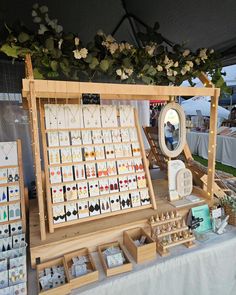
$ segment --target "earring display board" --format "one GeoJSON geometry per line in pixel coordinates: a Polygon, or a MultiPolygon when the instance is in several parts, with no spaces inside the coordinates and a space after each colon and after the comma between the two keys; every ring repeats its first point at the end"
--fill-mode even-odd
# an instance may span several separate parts
{"type": "Polygon", "coordinates": [[[132,106],[123,105],[119,107],[107,105],[48,104],[40,105],[41,126],[44,155],[47,200],[50,232],[53,232],[55,228],[128,212],[141,209],[156,208],[155,200],[146,158],[136,111],[132,106]]]}
{"type": "Polygon", "coordinates": [[[18,141],[8,142],[0,142],[0,232],[4,226],[10,230],[11,224],[22,221],[23,230],[25,231],[25,215],[24,192],[24,186],[22,166],[22,160],[21,143],[19,139],[18,141]]]}

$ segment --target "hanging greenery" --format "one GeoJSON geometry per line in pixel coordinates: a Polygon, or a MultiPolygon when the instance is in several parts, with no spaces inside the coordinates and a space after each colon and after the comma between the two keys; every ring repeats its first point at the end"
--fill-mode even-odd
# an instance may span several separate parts
{"type": "Polygon", "coordinates": [[[192,79],[198,76],[201,71],[208,73],[212,78],[217,87],[224,87],[225,83],[221,73],[221,68],[218,54],[212,49],[201,48],[193,52],[183,46],[177,44],[173,46],[165,46],[165,40],[159,32],[159,26],[157,22],[152,29],[148,27],[146,33],[139,33],[138,36],[143,45],[141,48],[125,42],[118,42],[110,35],[106,35],[102,30],[98,31],[93,41],[84,46],[82,42],[76,34],[63,32],[63,27],[59,24],[57,19],[50,19],[48,12],[48,7],[34,4],[32,12],[33,21],[39,28],[33,33],[22,24],[22,23],[12,28],[6,25],[7,35],[5,39],[1,41],[0,51],[15,59],[23,59],[28,52],[32,57],[35,78],[42,79],[64,79],[97,81],[103,77],[108,77],[129,83],[140,83],[160,85],[180,85],[184,80],[188,80],[191,84],[192,79]]]}

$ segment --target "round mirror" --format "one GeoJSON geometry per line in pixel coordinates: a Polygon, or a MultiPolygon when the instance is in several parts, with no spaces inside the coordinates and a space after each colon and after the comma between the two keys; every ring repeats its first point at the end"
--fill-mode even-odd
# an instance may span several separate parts
{"type": "Polygon", "coordinates": [[[186,140],[185,116],[184,111],[180,105],[174,102],[171,102],[164,106],[161,111],[158,120],[159,145],[162,152],[166,156],[172,158],[177,157],[182,151],[184,147],[186,140]]]}
{"type": "Polygon", "coordinates": [[[180,134],[180,121],[179,116],[176,110],[174,109],[169,109],[166,113],[164,120],[164,129],[165,141],[167,148],[171,151],[176,150],[179,144],[180,134]]]}

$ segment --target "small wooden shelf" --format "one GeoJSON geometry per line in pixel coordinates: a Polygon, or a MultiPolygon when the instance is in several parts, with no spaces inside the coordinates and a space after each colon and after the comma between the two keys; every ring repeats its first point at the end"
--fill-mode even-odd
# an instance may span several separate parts
{"type": "Polygon", "coordinates": [[[17,200],[2,202],[0,202],[0,207],[3,206],[14,204],[19,203],[21,203],[21,200],[19,199],[17,200]]]}
{"type": "MultiPolygon", "coordinates": [[[[15,181],[17,182],[10,182],[4,183],[0,183],[0,187],[2,187],[15,186],[19,185],[19,181],[15,181]]],[[[1,167],[0,167],[1,169],[3,168],[1,167]]]]}
{"type": "Polygon", "coordinates": [[[22,218],[17,218],[19,219],[4,221],[5,222],[0,222],[0,226],[3,225],[10,224],[18,222],[22,220],[22,218]]]}
{"type": "Polygon", "coordinates": [[[189,230],[188,229],[188,227],[187,226],[177,229],[167,232],[159,234],[157,237],[158,238],[159,238],[173,234],[183,231],[189,230]]]}
{"type": "Polygon", "coordinates": [[[150,223],[149,221],[150,226],[153,227],[164,225],[172,222],[178,221],[182,219],[182,216],[177,216],[179,217],[171,218],[166,220],[150,223]]]}
{"type": "Polygon", "coordinates": [[[192,242],[195,240],[195,237],[193,236],[185,239],[179,240],[171,243],[164,246],[160,244],[157,245],[157,249],[158,253],[162,256],[167,256],[171,253],[167,250],[170,248],[179,245],[183,244],[188,248],[189,248],[197,246],[192,242]]]}

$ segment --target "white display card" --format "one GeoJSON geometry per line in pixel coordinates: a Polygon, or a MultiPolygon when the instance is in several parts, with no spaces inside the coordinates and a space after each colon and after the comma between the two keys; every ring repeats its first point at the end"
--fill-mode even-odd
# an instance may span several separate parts
{"type": "Polygon", "coordinates": [[[183,197],[188,196],[192,193],[193,187],[192,173],[190,169],[183,168],[178,171],[176,177],[177,187],[177,191],[180,197],[183,197]]]}
{"type": "Polygon", "coordinates": [[[130,144],[124,144],[122,145],[123,151],[124,158],[125,157],[132,157],[132,153],[131,146],[130,144]]]}
{"type": "Polygon", "coordinates": [[[130,138],[128,129],[121,129],[121,134],[122,142],[130,142],[130,138]]]}
{"type": "Polygon", "coordinates": [[[139,143],[133,143],[132,146],[132,150],[133,156],[137,157],[135,156],[141,156],[141,154],[140,150],[141,152],[140,148],[139,143]]]}
{"type": "Polygon", "coordinates": [[[127,164],[127,160],[117,160],[118,175],[119,174],[124,174],[129,173],[129,168],[127,164]]]}
{"type": "Polygon", "coordinates": [[[134,173],[135,171],[135,167],[133,163],[133,160],[127,160],[126,165],[129,172],[130,173],[134,173]]]}
{"type": "Polygon", "coordinates": [[[46,104],[44,105],[45,113],[45,123],[46,129],[56,129],[65,127],[64,121],[65,121],[63,109],[63,105],[57,104],[46,104]]]}
{"type": "Polygon", "coordinates": [[[108,179],[100,179],[99,182],[99,187],[100,193],[101,195],[105,194],[109,194],[109,184],[108,179]]]}
{"type": "Polygon", "coordinates": [[[107,170],[108,176],[117,175],[117,173],[116,162],[114,161],[108,161],[107,164],[107,170]]]}
{"type": "Polygon", "coordinates": [[[109,197],[102,197],[104,198],[100,198],[100,209],[102,214],[107,213],[111,211],[110,201],[109,197]]]}
{"type": "Polygon", "coordinates": [[[84,126],[83,121],[82,110],[82,106],[77,104],[68,104],[64,106],[65,112],[65,120],[67,128],[72,129],[79,128],[83,128],[84,126]]]}
{"type": "Polygon", "coordinates": [[[119,177],[119,187],[120,191],[127,191],[129,189],[128,186],[128,177],[126,176],[122,176],[124,177],[119,177]]]}
{"type": "Polygon", "coordinates": [[[73,173],[72,166],[62,166],[62,174],[63,182],[73,181],[73,173]]]}
{"type": "Polygon", "coordinates": [[[51,190],[52,196],[52,201],[53,203],[64,202],[64,197],[63,186],[53,186],[51,190]]]}
{"type": "Polygon", "coordinates": [[[147,186],[146,177],[144,173],[140,174],[138,174],[137,177],[137,184],[138,188],[145,188],[147,186]]]}
{"type": "Polygon", "coordinates": [[[118,126],[117,115],[117,110],[116,106],[110,105],[103,105],[102,107],[101,105],[101,110],[102,126],[105,127],[116,127],[118,126]]]}
{"type": "Polygon", "coordinates": [[[131,128],[127,129],[129,130],[129,135],[131,143],[132,142],[137,142],[138,141],[138,137],[137,132],[135,128],[131,128]]]}
{"type": "MultiPolygon", "coordinates": [[[[16,186],[9,186],[8,189],[8,199],[9,201],[20,200],[20,189],[18,185],[14,185],[16,186]]],[[[1,199],[1,195],[0,197],[1,199]]]]}
{"type": "Polygon", "coordinates": [[[90,216],[95,216],[101,214],[100,209],[99,199],[94,199],[96,200],[90,200],[89,203],[89,212],[90,216]]]}
{"type": "Polygon", "coordinates": [[[117,211],[119,211],[121,208],[120,202],[120,198],[119,195],[114,195],[116,196],[111,196],[110,199],[111,210],[112,212],[117,211]]]}
{"type": "Polygon", "coordinates": [[[71,163],[72,161],[72,157],[71,148],[69,147],[65,147],[61,149],[61,162],[64,163],[71,163]]]}
{"type": "Polygon", "coordinates": [[[78,198],[80,199],[89,197],[88,192],[88,186],[87,181],[83,181],[85,182],[79,182],[77,183],[78,193],[78,198]]]}
{"type": "Polygon", "coordinates": [[[87,130],[82,130],[81,132],[82,140],[82,144],[92,144],[92,136],[91,131],[87,130]]]}
{"type": "Polygon", "coordinates": [[[86,176],[88,178],[86,179],[97,178],[96,169],[95,163],[89,163],[85,165],[86,176]]]}
{"type": "Polygon", "coordinates": [[[66,220],[69,221],[78,219],[78,214],[77,207],[76,203],[68,203],[70,204],[66,204],[65,208],[66,220]]]}
{"type": "Polygon", "coordinates": [[[109,183],[110,193],[120,192],[119,191],[119,187],[117,178],[109,178],[109,183]]]}
{"type": "Polygon", "coordinates": [[[58,164],[62,163],[60,161],[60,153],[59,149],[49,149],[48,152],[48,158],[50,166],[52,164],[58,164]]]}
{"type": "Polygon", "coordinates": [[[50,182],[53,183],[60,183],[62,181],[61,174],[61,168],[59,167],[51,167],[49,170],[50,178],[50,182]]]}
{"type": "Polygon", "coordinates": [[[112,143],[112,139],[111,130],[104,130],[102,131],[103,135],[103,142],[106,143],[112,143]]]}
{"type": "Polygon", "coordinates": [[[52,131],[47,133],[48,146],[51,147],[55,147],[59,146],[59,139],[58,132],[52,131]]]}
{"type": "Polygon", "coordinates": [[[98,196],[100,194],[98,181],[96,180],[90,180],[88,186],[89,184],[89,193],[90,197],[98,196]]]}
{"type": "Polygon", "coordinates": [[[89,215],[88,202],[84,200],[85,201],[81,200],[80,200],[77,205],[78,206],[78,210],[79,218],[82,218],[89,217],[89,215]]]}
{"type": "Polygon", "coordinates": [[[55,224],[64,222],[66,221],[65,216],[65,209],[64,205],[54,205],[52,209],[53,209],[53,221],[55,224]]]}
{"type": "Polygon", "coordinates": [[[75,178],[76,180],[80,180],[85,179],[85,168],[83,164],[76,164],[78,165],[74,165],[74,170],[75,178]]]}
{"type": "Polygon", "coordinates": [[[71,138],[71,144],[74,145],[80,145],[82,144],[81,135],[81,131],[74,131],[74,130],[70,132],[71,138]]]}
{"type": "Polygon", "coordinates": [[[128,185],[130,190],[137,189],[137,181],[135,173],[134,175],[132,175],[128,176],[128,185]]]}
{"type": "Polygon", "coordinates": [[[8,177],[7,181],[8,179],[8,183],[12,182],[16,182],[19,181],[19,172],[18,168],[8,168],[7,171],[8,177]]]}
{"type": "Polygon", "coordinates": [[[94,144],[98,144],[103,143],[102,131],[100,130],[93,130],[92,133],[92,139],[94,144]]]}
{"type": "Polygon", "coordinates": [[[92,147],[85,147],[84,150],[84,157],[86,161],[91,160],[95,160],[95,155],[94,148],[92,147]]]}
{"type": "Polygon", "coordinates": [[[9,166],[14,165],[14,166],[18,165],[18,161],[17,146],[17,142],[0,142],[0,166],[9,166]]]}
{"type": "Polygon", "coordinates": [[[8,221],[8,206],[6,205],[4,206],[0,206],[0,222],[3,222],[8,221]]]}
{"type": "Polygon", "coordinates": [[[98,177],[101,177],[108,176],[107,163],[105,162],[98,162],[97,165],[97,171],[98,177]]]}
{"type": "Polygon", "coordinates": [[[65,105],[57,104],[59,105],[55,105],[57,108],[57,115],[58,129],[63,129],[68,128],[66,124],[65,111],[65,105]]]}
{"type": "Polygon", "coordinates": [[[58,132],[59,141],[59,145],[62,146],[68,146],[70,145],[70,141],[69,132],[67,131],[62,131],[58,132]]]}
{"type": "Polygon", "coordinates": [[[9,237],[9,224],[3,224],[5,225],[0,225],[0,239],[9,237]]]}
{"type": "Polygon", "coordinates": [[[112,135],[112,139],[113,143],[120,143],[121,141],[121,137],[120,130],[118,129],[114,129],[111,131],[112,135]]]}
{"type": "Polygon", "coordinates": [[[135,159],[131,160],[133,161],[134,169],[135,167],[135,172],[140,172],[144,171],[143,163],[141,158],[139,159],[135,159]]]}
{"type": "Polygon", "coordinates": [[[0,187],[0,202],[7,202],[8,200],[8,198],[7,187],[0,187]]]}
{"type": "Polygon", "coordinates": [[[119,107],[120,119],[120,124],[122,127],[131,126],[135,126],[134,113],[134,107],[127,105],[122,105],[119,107]]]}
{"type": "MultiPolygon", "coordinates": [[[[185,168],[185,165],[183,161],[179,160],[171,160],[169,161],[168,162],[168,182],[169,192],[174,191],[174,192],[177,191],[177,185],[176,178],[177,174],[181,169],[185,168]]],[[[173,201],[177,199],[179,199],[178,198],[177,194],[170,194],[173,195],[171,196],[176,195],[176,198],[171,197],[170,200],[173,201]]]]}
{"type": "Polygon", "coordinates": [[[84,127],[87,128],[97,128],[101,127],[100,107],[99,105],[85,105],[84,104],[83,109],[84,127]]]}
{"type": "Polygon", "coordinates": [[[116,158],[120,158],[124,157],[124,153],[123,146],[120,144],[115,144],[114,146],[115,156],[116,158]]]}
{"type": "Polygon", "coordinates": [[[7,175],[8,177],[7,169],[6,168],[2,169],[4,168],[0,169],[0,184],[3,183],[7,183],[8,182],[8,178],[7,175]]]}
{"type": "Polygon", "coordinates": [[[112,145],[105,145],[105,154],[107,159],[111,159],[115,158],[114,146],[112,145]]]}
{"type": "Polygon", "coordinates": [[[120,197],[121,208],[122,210],[125,209],[131,208],[131,202],[130,197],[128,193],[124,193],[126,194],[122,194],[120,197]]]}
{"type": "Polygon", "coordinates": [[[141,205],[149,205],[150,203],[150,198],[149,194],[148,189],[145,189],[140,191],[140,195],[141,205]]]}
{"type": "Polygon", "coordinates": [[[95,156],[97,160],[104,159],[105,159],[105,154],[104,147],[102,146],[95,146],[95,156]]]}
{"type": "Polygon", "coordinates": [[[74,200],[78,198],[77,191],[77,189],[76,184],[72,184],[70,185],[66,185],[65,188],[65,193],[66,201],[69,201],[74,200]]]}
{"type": "Polygon", "coordinates": [[[78,162],[82,161],[82,149],[79,147],[73,147],[71,148],[72,156],[72,161],[74,162],[78,162]]]}
{"type": "Polygon", "coordinates": [[[137,207],[141,206],[140,196],[139,192],[133,192],[129,195],[131,196],[131,201],[132,207],[137,207]]]}
{"type": "Polygon", "coordinates": [[[8,206],[9,214],[9,220],[16,220],[21,218],[21,208],[20,203],[15,203],[17,204],[11,204],[8,206]]]}

